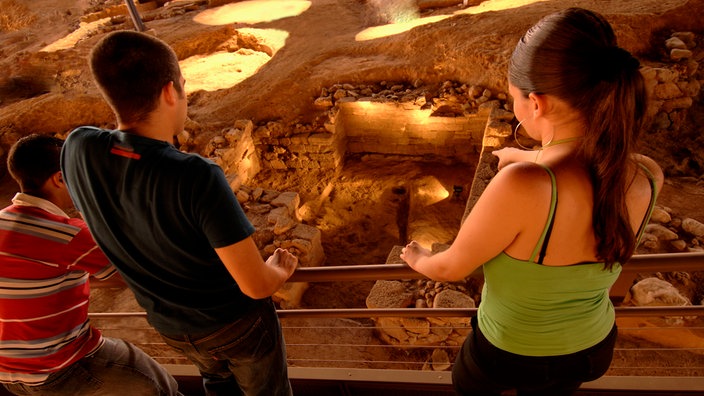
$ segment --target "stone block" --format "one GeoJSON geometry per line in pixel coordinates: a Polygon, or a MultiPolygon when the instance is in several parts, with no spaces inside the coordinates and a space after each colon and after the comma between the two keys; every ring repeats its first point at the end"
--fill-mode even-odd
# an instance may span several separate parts
{"type": "Polygon", "coordinates": [[[269,166],[273,169],[279,170],[283,170],[288,169],[288,168],[284,162],[280,160],[274,160],[269,162],[269,166]]]}
{"type": "Polygon", "coordinates": [[[492,120],[487,122],[484,133],[484,136],[499,137],[505,138],[510,136],[513,134],[513,130],[510,124],[500,121],[496,120],[492,120]]]}
{"type": "Polygon", "coordinates": [[[310,226],[303,224],[298,224],[291,233],[291,237],[295,239],[305,239],[310,241],[314,244],[321,244],[321,232],[318,228],[310,226]]]}
{"type": "Polygon", "coordinates": [[[500,148],[504,146],[505,142],[505,138],[488,136],[485,136],[483,141],[483,145],[486,147],[496,148],[500,148]]]}
{"type": "Polygon", "coordinates": [[[682,224],[681,226],[683,230],[699,238],[704,238],[704,224],[694,219],[688,218],[682,219],[682,224]]]}
{"type": "Polygon", "coordinates": [[[665,82],[667,83],[662,83],[655,86],[653,93],[655,98],[665,100],[670,99],[677,98],[682,96],[682,92],[677,85],[673,82],[665,82]]]}
{"type": "Polygon", "coordinates": [[[333,134],[323,133],[317,133],[315,134],[311,134],[308,138],[308,143],[313,145],[324,146],[330,145],[334,143],[335,137],[333,134]]]}
{"type": "Polygon", "coordinates": [[[242,119],[244,120],[239,120],[235,121],[233,127],[240,130],[244,131],[244,133],[249,135],[251,136],[254,130],[254,124],[252,120],[246,119],[242,119]]]}
{"type": "Polygon", "coordinates": [[[678,86],[682,92],[684,96],[694,97],[698,96],[700,92],[701,88],[701,83],[697,80],[688,80],[690,81],[685,81],[678,83],[678,86]]]}
{"type": "Polygon", "coordinates": [[[684,296],[671,283],[654,277],[646,278],[636,283],[630,290],[630,298],[626,298],[628,302],[636,306],[682,306],[691,305],[691,302],[684,296]]]}
{"type": "Polygon", "coordinates": [[[673,70],[665,68],[653,68],[654,72],[655,70],[656,80],[660,83],[665,83],[672,82],[676,81],[679,77],[679,73],[673,70]]]}
{"type": "Polygon", "coordinates": [[[693,54],[691,50],[674,48],[670,52],[670,59],[677,61],[684,59],[688,59],[692,57],[693,54]]]}
{"type": "Polygon", "coordinates": [[[687,49],[687,47],[683,40],[677,37],[671,37],[665,41],[665,45],[667,49],[687,49]]]}
{"type": "Polygon", "coordinates": [[[274,235],[283,235],[288,231],[294,228],[297,224],[296,220],[288,216],[281,216],[277,218],[273,228],[274,235]]]}
{"type": "Polygon", "coordinates": [[[686,96],[685,97],[681,97],[669,100],[664,101],[662,105],[662,110],[670,114],[673,110],[682,109],[686,109],[690,108],[693,104],[693,98],[686,96]]]}
{"type": "Polygon", "coordinates": [[[644,232],[655,236],[659,240],[669,241],[678,239],[678,234],[664,226],[659,224],[654,224],[652,223],[645,226],[644,232]]]}
{"type": "Polygon", "coordinates": [[[276,292],[271,298],[276,302],[278,302],[282,309],[291,309],[300,307],[302,298],[309,285],[307,282],[297,282],[295,283],[285,283],[283,287],[276,292]]]}
{"type": "Polygon", "coordinates": [[[298,193],[294,192],[281,192],[275,199],[271,201],[271,205],[278,207],[286,207],[289,214],[295,214],[297,209],[300,204],[300,197],[298,193]]]}
{"type": "Polygon", "coordinates": [[[290,143],[288,144],[295,145],[306,145],[308,144],[308,140],[309,134],[302,133],[304,134],[297,134],[290,137],[290,143]]]}
{"type": "Polygon", "coordinates": [[[467,295],[458,291],[452,290],[443,290],[435,296],[433,308],[475,308],[476,305],[474,300],[467,295]]]}
{"type": "Polygon", "coordinates": [[[400,320],[401,324],[405,330],[412,333],[422,335],[426,335],[430,334],[430,324],[427,320],[415,318],[402,317],[400,320]]]}
{"type": "Polygon", "coordinates": [[[400,342],[405,342],[409,339],[409,335],[403,328],[400,322],[400,318],[385,317],[381,317],[376,320],[377,324],[380,329],[380,334],[385,341],[390,344],[397,344],[400,342]],[[393,339],[389,339],[390,336],[393,339]]]}
{"type": "Polygon", "coordinates": [[[653,210],[650,220],[652,222],[660,223],[661,224],[665,224],[669,223],[672,219],[671,215],[667,211],[660,207],[656,206],[653,210]]]}
{"type": "Polygon", "coordinates": [[[412,306],[414,302],[413,293],[407,291],[403,283],[396,281],[379,280],[375,283],[366,299],[366,304],[368,308],[406,308],[412,306]]]}

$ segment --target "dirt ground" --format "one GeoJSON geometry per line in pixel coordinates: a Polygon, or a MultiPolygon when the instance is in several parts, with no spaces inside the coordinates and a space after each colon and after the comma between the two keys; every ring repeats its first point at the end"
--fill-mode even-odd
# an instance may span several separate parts
{"type": "MultiPolygon", "coordinates": [[[[412,239],[428,245],[435,243],[451,243],[459,227],[474,172],[474,166],[469,164],[422,163],[362,156],[348,158],[341,172],[335,178],[328,175],[307,174],[303,177],[295,174],[262,172],[256,179],[257,184],[270,188],[300,191],[302,204],[311,203],[318,205],[317,216],[307,223],[320,229],[323,235],[323,247],[327,258],[326,265],[384,264],[394,245],[404,245],[412,239]],[[400,186],[405,189],[426,190],[434,191],[440,187],[447,192],[446,196],[434,197],[415,196],[404,207],[403,196],[395,193],[400,186]],[[317,199],[327,186],[332,186],[330,192],[322,202],[317,199]],[[451,195],[454,186],[463,186],[463,193],[459,196],[451,195]]],[[[314,283],[304,296],[303,307],[321,307],[338,308],[365,307],[365,300],[374,282],[314,283]]]]}

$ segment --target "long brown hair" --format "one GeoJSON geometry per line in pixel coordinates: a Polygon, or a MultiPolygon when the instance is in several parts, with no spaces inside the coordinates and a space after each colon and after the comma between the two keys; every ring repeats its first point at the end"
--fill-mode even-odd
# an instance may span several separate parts
{"type": "Polygon", "coordinates": [[[636,247],[635,235],[630,224],[626,200],[628,164],[640,131],[643,127],[647,97],[644,81],[639,69],[639,62],[627,51],[617,46],[613,29],[603,16],[591,11],[579,8],[569,8],[547,16],[527,31],[516,46],[509,64],[509,81],[524,93],[551,94],[561,99],[580,114],[586,128],[585,136],[578,153],[586,165],[592,181],[594,205],[592,223],[597,242],[597,256],[610,269],[615,262],[623,263],[631,257],[636,247]]]}

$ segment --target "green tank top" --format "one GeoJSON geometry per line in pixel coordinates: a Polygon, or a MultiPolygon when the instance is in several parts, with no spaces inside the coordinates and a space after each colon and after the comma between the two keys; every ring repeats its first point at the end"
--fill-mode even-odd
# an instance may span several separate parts
{"type": "MultiPolygon", "coordinates": [[[[604,264],[599,262],[560,266],[545,266],[535,262],[540,249],[547,245],[557,203],[557,193],[555,176],[549,168],[544,167],[551,177],[553,191],[549,215],[545,228],[529,261],[515,259],[503,252],[483,265],[485,282],[482,292],[482,300],[477,313],[479,327],[487,339],[496,347],[515,354],[530,356],[552,356],[574,353],[595,345],[606,337],[614,325],[615,312],[609,297],[609,289],[621,273],[621,264],[615,264],[612,270],[604,270],[604,264]]],[[[654,181],[648,172],[651,181],[652,193],[650,207],[638,233],[639,238],[653,208],[656,194],[654,181]]]]}

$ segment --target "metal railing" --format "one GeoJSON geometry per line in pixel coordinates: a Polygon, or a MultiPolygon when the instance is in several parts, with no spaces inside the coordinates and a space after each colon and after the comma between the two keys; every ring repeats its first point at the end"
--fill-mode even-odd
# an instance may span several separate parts
{"type": "MultiPolygon", "coordinates": [[[[426,277],[404,264],[372,264],[370,265],[311,267],[307,268],[298,268],[288,282],[310,282],[364,280],[422,279],[426,277]]],[[[622,273],[631,274],[647,272],[692,271],[704,271],[704,253],[693,253],[659,254],[634,255],[623,268],[622,273]]],[[[470,276],[484,276],[481,267],[470,276]]]]}
{"type": "Polygon", "coordinates": [[[140,15],[135,5],[133,0],[125,0],[126,5],[131,19],[135,27],[138,32],[145,32],[146,28],[140,15]]]}
{"type": "MultiPolygon", "coordinates": [[[[396,383],[451,384],[448,366],[441,371],[433,371],[427,358],[436,350],[445,350],[451,355],[457,352],[459,345],[390,345],[378,340],[379,325],[369,318],[464,318],[476,314],[476,309],[435,308],[381,309],[353,308],[337,309],[320,308],[316,309],[286,309],[278,311],[287,343],[291,378],[326,381],[369,381],[396,383]],[[306,356],[307,352],[324,347],[328,353],[325,358],[306,356]],[[375,362],[368,360],[367,356],[389,356],[393,357],[375,362]],[[336,342],[324,339],[333,334],[336,342]],[[369,340],[367,344],[358,342],[359,338],[369,340]],[[348,341],[344,336],[356,332],[348,341]],[[414,361],[419,355],[422,360],[414,361]]],[[[682,338],[683,334],[695,334],[704,332],[704,305],[672,307],[616,307],[617,320],[625,321],[631,318],[690,318],[690,324],[684,327],[680,324],[666,325],[666,319],[658,319],[662,325],[619,324],[620,334],[630,338],[617,345],[614,361],[609,373],[600,379],[583,385],[584,389],[605,390],[651,391],[655,390],[677,392],[704,391],[704,344],[680,347],[652,345],[642,346],[628,344],[633,340],[648,339],[648,335],[656,334],[660,337],[682,338]],[[649,362],[637,367],[624,367],[624,362],[631,361],[630,355],[642,356],[643,361],[649,362]],[[672,336],[660,335],[667,332],[672,336]]],[[[158,336],[146,323],[144,312],[90,313],[91,319],[108,335],[120,336],[131,341],[130,335],[141,332],[152,332],[156,341],[139,345],[176,375],[197,376],[197,370],[184,359],[174,354],[158,340],[158,336]],[[138,329],[125,329],[120,322],[144,320],[138,329]]],[[[380,264],[372,265],[298,268],[290,282],[326,282],[423,279],[423,275],[417,273],[404,264],[380,264]]],[[[681,253],[644,255],[635,256],[624,266],[621,278],[629,286],[638,273],[685,271],[704,271],[704,253],[681,253]]],[[[473,276],[482,276],[480,269],[473,276]]]]}

